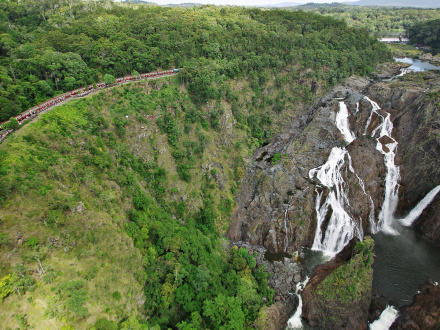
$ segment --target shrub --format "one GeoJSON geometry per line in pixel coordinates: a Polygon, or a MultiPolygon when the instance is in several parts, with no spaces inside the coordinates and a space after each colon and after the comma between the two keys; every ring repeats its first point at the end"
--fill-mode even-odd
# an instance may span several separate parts
{"type": "Polygon", "coordinates": [[[122,298],[122,296],[120,292],[119,291],[115,291],[112,295],[112,296],[115,300],[120,301],[122,298]]]}

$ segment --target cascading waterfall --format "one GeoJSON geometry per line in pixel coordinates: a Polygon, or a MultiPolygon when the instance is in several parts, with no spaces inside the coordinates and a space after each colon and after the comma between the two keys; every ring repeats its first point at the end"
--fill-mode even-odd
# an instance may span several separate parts
{"type": "Polygon", "coordinates": [[[309,178],[319,180],[320,184],[326,187],[330,190],[322,206],[321,201],[323,192],[317,192],[315,206],[317,214],[317,227],[312,248],[314,250],[320,250],[327,254],[334,254],[340,251],[353,237],[355,223],[345,209],[349,204],[346,192],[347,188],[341,173],[345,162],[345,156],[349,157],[347,150],[343,148],[334,147],[331,151],[329,158],[325,164],[309,171],[309,178]],[[324,237],[323,237],[321,228],[331,208],[332,213],[324,237]]]}
{"type": "Polygon", "coordinates": [[[403,226],[410,226],[421,214],[426,207],[430,204],[440,190],[440,185],[430,191],[410,212],[406,217],[400,220],[403,226]]]}
{"type": "Polygon", "coordinates": [[[309,280],[309,277],[305,277],[307,278],[303,281],[298,283],[296,287],[295,293],[298,297],[299,301],[298,306],[295,313],[294,314],[288,321],[287,325],[286,330],[301,329],[303,328],[302,319],[301,321],[302,307],[302,300],[301,293],[304,289],[306,285],[309,280]]]}
{"type": "MultiPolygon", "coordinates": [[[[355,172],[351,163],[351,157],[345,148],[337,147],[333,148],[326,163],[309,171],[309,178],[317,183],[315,207],[317,215],[317,226],[312,249],[322,251],[328,255],[332,255],[342,250],[355,234],[359,239],[363,238],[361,220],[358,226],[349,212],[350,204],[347,195],[348,187],[343,179],[342,172],[345,167],[346,173],[350,172],[356,176],[364,194],[368,196],[370,203],[370,211],[369,218],[372,234],[382,231],[389,234],[398,234],[392,226],[395,219],[394,214],[397,207],[400,175],[399,167],[395,163],[395,158],[398,142],[392,137],[393,125],[390,114],[384,111],[379,112],[380,106],[365,95],[364,99],[371,104],[371,111],[366,123],[363,134],[366,135],[371,129],[371,136],[377,140],[376,149],[383,155],[386,169],[385,184],[385,194],[382,207],[379,213],[377,223],[375,220],[373,199],[366,189],[363,181],[355,172]],[[329,191],[323,202],[324,192],[318,186],[326,187],[329,191]],[[370,127],[373,119],[379,123],[374,127],[370,127]],[[323,234],[323,225],[328,221],[327,229],[323,234]]],[[[335,122],[345,141],[350,143],[356,138],[354,133],[350,130],[348,119],[349,114],[346,104],[341,100],[335,122]]],[[[404,226],[412,224],[440,190],[440,185],[431,191],[401,222],[404,226]]],[[[359,110],[359,101],[356,105],[356,114],[359,110]]]]}
{"type": "Polygon", "coordinates": [[[398,201],[398,194],[400,175],[399,167],[394,164],[395,155],[398,143],[392,137],[393,124],[391,121],[389,112],[385,117],[377,112],[380,108],[377,103],[366,97],[364,98],[372,105],[372,109],[366,125],[364,134],[366,134],[374,113],[377,115],[381,122],[372,132],[371,136],[376,138],[377,142],[376,149],[384,155],[384,160],[387,171],[385,181],[385,196],[381,211],[380,210],[378,221],[376,226],[372,225],[372,232],[375,233],[380,230],[390,234],[398,234],[392,227],[392,223],[394,218],[394,213],[396,209],[398,201]],[[393,142],[382,144],[379,140],[384,137],[386,137],[393,142]]]}
{"type": "Polygon", "coordinates": [[[348,121],[348,110],[346,104],[343,102],[339,102],[339,110],[337,114],[336,115],[336,124],[338,128],[342,134],[344,138],[344,140],[350,143],[354,140],[355,140],[355,136],[351,131],[349,128],[348,121]]]}
{"type": "MultiPolygon", "coordinates": [[[[352,239],[355,232],[361,240],[363,236],[362,229],[358,227],[346,210],[350,206],[346,192],[347,186],[342,177],[342,170],[345,164],[345,159],[348,158],[349,162],[349,171],[354,173],[351,163],[351,159],[348,152],[345,148],[333,147],[326,163],[319,167],[309,171],[309,178],[313,180],[318,180],[321,185],[328,188],[329,192],[324,202],[320,203],[324,192],[316,190],[317,194],[315,205],[317,216],[317,226],[312,249],[322,251],[329,256],[342,250],[348,242],[352,239]],[[327,218],[330,211],[332,212],[329,219],[325,235],[322,235],[322,226],[327,218]]],[[[345,140],[350,143],[355,139],[355,135],[350,131],[348,123],[348,112],[347,107],[344,102],[339,102],[339,111],[336,116],[336,125],[342,134],[345,140]]]]}
{"type": "Polygon", "coordinates": [[[398,311],[392,306],[387,306],[387,308],[383,311],[378,319],[369,325],[369,329],[372,330],[388,330],[396,319],[398,315],[398,311]]]}

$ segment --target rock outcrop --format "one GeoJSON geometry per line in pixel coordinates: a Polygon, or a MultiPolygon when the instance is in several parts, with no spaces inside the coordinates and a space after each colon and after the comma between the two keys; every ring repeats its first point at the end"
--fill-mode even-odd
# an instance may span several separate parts
{"type": "Polygon", "coordinates": [[[287,322],[296,309],[298,305],[298,299],[296,295],[292,295],[285,301],[279,301],[269,306],[262,309],[259,316],[255,322],[255,329],[274,330],[282,330],[286,329],[287,322]]]}
{"type": "Polygon", "coordinates": [[[363,242],[357,242],[353,240],[334,258],[330,261],[324,264],[315,267],[315,274],[308,283],[302,294],[303,304],[302,317],[306,319],[310,326],[322,329],[367,329],[368,312],[371,300],[372,289],[373,271],[371,265],[373,261],[372,257],[374,246],[374,241],[366,236],[363,242]]]}
{"type": "Polygon", "coordinates": [[[411,305],[402,307],[396,320],[393,324],[390,329],[397,330],[405,329],[424,330],[432,330],[440,328],[440,286],[433,283],[429,279],[426,283],[420,286],[420,294],[415,295],[411,305]]]}

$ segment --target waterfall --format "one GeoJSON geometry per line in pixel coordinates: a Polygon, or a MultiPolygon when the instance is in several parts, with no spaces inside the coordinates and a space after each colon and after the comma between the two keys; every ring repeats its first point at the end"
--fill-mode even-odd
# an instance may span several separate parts
{"type": "Polygon", "coordinates": [[[426,207],[430,204],[440,190],[440,185],[433,189],[415,206],[406,217],[400,220],[403,226],[410,226],[421,214],[426,207]]]}
{"type": "MultiPolygon", "coordinates": [[[[362,239],[362,230],[356,224],[346,210],[350,206],[346,192],[347,186],[342,177],[342,170],[345,164],[345,158],[349,159],[349,171],[354,173],[351,163],[351,159],[348,152],[345,148],[333,147],[326,163],[309,171],[309,179],[318,181],[320,185],[324,186],[330,190],[323,204],[321,200],[324,192],[316,190],[317,194],[315,205],[317,216],[317,226],[312,249],[322,251],[329,256],[342,250],[345,246],[353,237],[355,230],[358,237],[362,239]],[[324,235],[322,233],[322,226],[327,219],[328,221],[327,229],[324,235]]],[[[348,123],[348,112],[347,107],[344,102],[339,102],[339,111],[336,116],[336,125],[346,141],[350,143],[355,139],[354,134],[350,131],[348,123]]]]}
{"type": "Polygon", "coordinates": [[[374,233],[380,230],[390,234],[398,234],[392,227],[392,223],[394,218],[394,214],[398,201],[398,194],[400,175],[399,167],[395,165],[394,159],[398,143],[392,137],[393,124],[391,121],[389,112],[385,117],[377,112],[380,108],[377,103],[366,97],[365,98],[372,106],[372,110],[365,129],[365,135],[371,122],[373,114],[377,115],[381,122],[372,132],[371,136],[376,138],[377,142],[376,149],[384,155],[384,160],[387,171],[385,181],[385,196],[381,211],[380,210],[377,226],[373,226],[372,229],[373,233],[374,233]],[[379,140],[384,137],[387,137],[391,142],[383,144],[379,140]]]}
{"type": "Polygon", "coordinates": [[[355,135],[353,134],[349,128],[348,119],[348,110],[346,104],[343,102],[339,102],[339,111],[336,115],[336,125],[342,134],[344,138],[344,140],[350,143],[355,139],[355,135]]]}
{"type": "Polygon", "coordinates": [[[342,250],[347,243],[353,238],[353,233],[356,225],[350,216],[344,209],[349,206],[348,198],[346,192],[347,187],[342,177],[342,169],[345,163],[345,156],[349,157],[348,152],[343,148],[334,147],[331,152],[327,161],[324,165],[309,171],[309,175],[310,179],[317,179],[320,184],[328,188],[329,192],[322,206],[321,201],[323,192],[317,192],[315,206],[317,214],[317,227],[312,248],[314,250],[319,250],[329,254],[334,254],[342,250]],[[330,217],[324,238],[322,234],[321,228],[327,218],[330,208],[332,213],[330,217]]]}
{"type": "Polygon", "coordinates": [[[369,325],[369,329],[372,330],[388,330],[396,319],[398,315],[398,311],[392,306],[387,306],[387,308],[383,311],[378,319],[369,325]]]}
{"type": "Polygon", "coordinates": [[[288,321],[287,325],[286,330],[301,329],[303,328],[302,319],[301,321],[302,307],[303,303],[302,302],[301,292],[303,291],[309,279],[309,277],[305,277],[307,278],[303,281],[298,283],[296,286],[295,294],[298,296],[299,301],[298,306],[294,314],[288,321]]]}

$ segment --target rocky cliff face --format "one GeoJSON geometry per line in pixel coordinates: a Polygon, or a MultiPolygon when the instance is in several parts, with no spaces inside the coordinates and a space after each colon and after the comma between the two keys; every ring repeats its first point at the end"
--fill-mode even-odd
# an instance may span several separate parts
{"type": "MultiPolygon", "coordinates": [[[[309,171],[325,163],[333,147],[342,147],[347,144],[334,122],[341,98],[347,106],[349,126],[356,139],[346,147],[351,157],[351,170],[347,161],[341,173],[346,184],[350,207],[348,211],[362,234],[371,232],[380,212],[384,198],[384,184],[386,172],[383,153],[376,149],[377,143],[371,136],[381,119],[379,115],[386,117],[389,112],[394,128],[392,137],[398,142],[396,164],[400,166],[401,176],[397,216],[403,216],[434,187],[440,183],[440,167],[437,162],[440,151],[440,84],[437,73],[426,73],[420,79],[415,73],[404,79],[375,83],[364,79],[352,77],[343,85],[337,86],[313,105],[294,116],[291,130],[277,137],[271,144],[257,150],[242,182],[242,189],[237,199],[237,207],[232,217],[232,221],[226,235],[233,240],[241,240],[257,245],[263,245],[272,253],[296,250],[299,246],[312,246],[316,228],[316,194],[322,192],[324,197],[330,190],[317,181],[309,179],[309,171]],[[379,104],[382,109],[371,115],[372,104],[363,96],[368,96],[379,104]],[[277,154],[282,157],[276,162],[277,154]]],[[[416,224],[428,238],[440,243],[440,195],[426,210],[416,224]]],[[[387,145],[392,140],[385,136],[381,140],[383,151],[388,152],[387,145]]],[[[326,222],[320,227],[325,233],[326,222]]]]}
{"type": "Polygon", "coordinates": [[[270,144],[257,150],[242,182],[242,189],[237,199],[237,207],[232,217],[232,222],[226,234],[231,240],[241,240],[256,245],[264,245],[270,252],[274,253],[294,250],[301,246],[312,246],[316,228],[316,213],[315,208],[316,188],[325,195],[329,192],[329,188],[321,186],[317,181],[312,182],[309,177],[309,171],[325,163],[333,147],[347,145],[335,124],[336,114],[339,110],[339,98],[344,98],[353,119],[352,129],[359,138],[347,147],[351,155],[353,168],[357,175],[350,170],[350,163],[346,164],[343,176],[348,188],[349,199],[356,201],[351,206],[350,212],[362,232],[369,232],[371,226],[369,222],[370,212],[370,198],[364,191],[359,182],[361,178],[374,201],[376,217],[383,199],[383,180],[385,171],[383,157],[375,148],[375,141],[361,134],[369,117],[370,109],[362,99],[364,94],[360,93],[370,85],[368,80],[353,77],[347,81],[345,85],[338,86],[296,117],[290,131],[279,136],[270,144]],[[279,161],[275,161],[277,153],[282,157],[279,161]]]}

